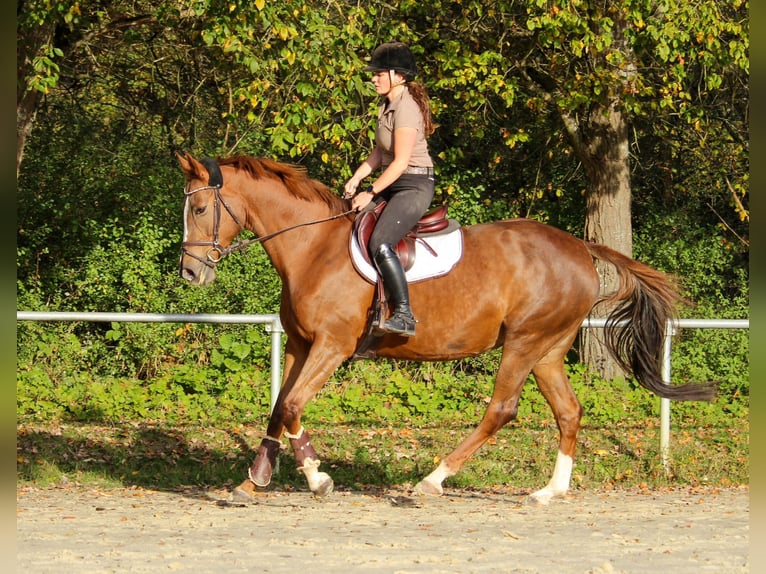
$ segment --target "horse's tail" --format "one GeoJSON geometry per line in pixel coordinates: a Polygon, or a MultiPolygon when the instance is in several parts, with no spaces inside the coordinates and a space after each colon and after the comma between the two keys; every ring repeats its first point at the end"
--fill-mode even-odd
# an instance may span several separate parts
{"type": "Polygon", "coordinates": [[[618,272],[619,286],[616,291],[603,297],[598,301],[614,306],[607,318],[604,332],[605,344],[611,355],[626,372],[631,373],[643,387],[664,398],[680,400],[711,400],[716,394],[715,383],[689,383],[681,385],[668,385],[661,378],[661,358],[668,321],[677,318],[676,306],[681,298],[672,280],[666,275],[626,256],[604,245],[585,242],[586,247],[592,256],[612,264],[618,272]]]}

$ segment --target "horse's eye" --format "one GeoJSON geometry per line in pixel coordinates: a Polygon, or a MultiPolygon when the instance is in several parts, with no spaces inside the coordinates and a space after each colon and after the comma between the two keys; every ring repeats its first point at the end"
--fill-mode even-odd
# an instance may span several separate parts
{"type": "Polygon", "coordinates": [[[202,206],[194,209],[194,214],[198,216],[204,214],[207,209],[207,206],[202,206]]]}

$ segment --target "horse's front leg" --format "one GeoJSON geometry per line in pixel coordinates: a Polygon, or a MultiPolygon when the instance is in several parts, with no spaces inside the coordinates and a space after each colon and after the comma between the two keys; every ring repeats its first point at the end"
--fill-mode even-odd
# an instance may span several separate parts
{"type": "MultiPolygon", "coordinates": [[[[310,440],[308,432],[301,426],[297,434],[285,433],[292,447],[298,467],[305,475],[311,491],[318,496],[324,496],[332,492],[334,484],[330,476],[323,472],[319,472],[320,460],[310,440]]],[[[262,439],[255,459],[248,471],[248,479],[236,488],[234,494],[236,498],[251,498],[256,487],[264,488],[270,484],[272,475],[281,446],[281,440],[268,434],[262,439]]]]}
{"type": "Polygon", "coordinates": [[[289,340],[286,347],[281,388],[270,417],[265,437],[261,441],[255,458],[247,473],[247,478],[233,490],[233,495],[236,500],[246,501],[251,499],[257,487],[264,488],[270,484],[273,473],[282,444],[280,438],[284,432],[283,419],[282,415],[284,399],[293,385],[303,365],[303,360],[298,360],[301,356],[305,360],[306,353],[297,354],[289,340]]]}
{"type": "Polygon", "coordinates": [[[308,432],[301,426],[297,434],[285,433],[290,441],[298,467],[305,475],[310,489],[314,495],[320,497],[325,496],[331,493],[334,487],[334,483],[331,477],[327,473],[319,471],[320,461],[318,456],[314,448],[311,444],[308,432]]]}
{"type": "Polygon", "coordinates": [[[311,491],[318,496],[328,495],[333,489],[333,482],[329,475],[319,471],[320,461],[307,432],[301,425],[301,417],[306,404],[321,388],[332,373],[346,356],[332,348],[316,343],[305,352],[298,345],[290,345],[289,339],[286,354],[284,383],[269,423],[266,436],[263,438],[256,457],[248,472],[248,478],[235,489],[235,498],[250,498],[256,487],[264,487],[269,485],[281,446],[280,438],[283,433],[288,438],[293,449],[298,467],[306,477],[311,491]]]}
{"type": "Polygon", "coordinates": [[[282,413],[281,404],[287,388],[283,386],[268,425],[266,436],[262,439],[255,458],[248,470],[248,477],[233,490],[233,499],[247,501],[251,499],[257,487],[266,488],[270,483],[282,445],[280,438],[284,430],[281,413],[282,413]]]}

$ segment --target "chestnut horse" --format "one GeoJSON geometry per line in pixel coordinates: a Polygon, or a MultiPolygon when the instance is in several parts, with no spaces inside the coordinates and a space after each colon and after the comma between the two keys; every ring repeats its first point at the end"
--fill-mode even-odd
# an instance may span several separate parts
{"type": "MultiPolygon", "coordinates": [[[[530,371],[553,412],[560,432],[559,446],[552,477],[546,486],[530,495],[542,505],[568,491],[582,410],[565,373],[565,358],[585,318],[599,300],[599,279],[593,257],[611,263],[619,272],[620,288],[604,300],[613,305],[604,339],[616,361],[644,387],[663,397],[685,400],[709,400],[716,392],[710,383],[673,386],[662,383],[659,362],[667,320],[675,317],[676,291],[668,277],[603,245],[584,242],[561,230],[524,218],[463,227],[463,258],[447,275],[410,285],[411,303],[418,321],[416,337],[406,338],[394,335],[382,335],[375,348],[378,357],[419,361],[445,361],[470,357],[501,346],[502,354],[491,400],[477,428],[416,487],[416,493],[440,495],[443,481],[457,472],[468,458],[517,414],[521,392],[530,371]]],[[[256,233],[282,281],[280,317],[287,337],[282,385],[264,437],[246,479],[235,490],[234,497],[250,498],[257,487],[268,486],[284,433],[312,492],[319,497],[332,491],[333,480],[319,469],[320,461],[300,420],[305,407],[344,360],[351,358],[366,335],[368,313],[376,288],[357,273],[348,252],[354,216],[349,203],[298,168],[266,159],[239,157],[199,161],[188,154],[177,156],[185,176],[184,233],[179,273],[193,285],[206,285],[216,278],[216,262],[243,244],[231,243],[243,228],[256,233]]]]}

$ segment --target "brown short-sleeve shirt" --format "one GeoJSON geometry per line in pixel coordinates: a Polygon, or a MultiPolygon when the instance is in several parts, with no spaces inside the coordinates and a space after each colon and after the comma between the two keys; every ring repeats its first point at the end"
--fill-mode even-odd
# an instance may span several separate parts
{"type": "Polygon", "coordinates": [[[387,100],[379,109],[378,122],[376,130],[376,145],[382,150],[382,168],[384,169],[393,161],[394,153],[394,130],[403,127],[415,128],[418,132],[415,146],[410,157],[409,166],[416,167],[433,167],[433,162],[429,154],[423,122],[423,116],[417,103],[406,88],[397,99],[391,102],[387,100]]]}

